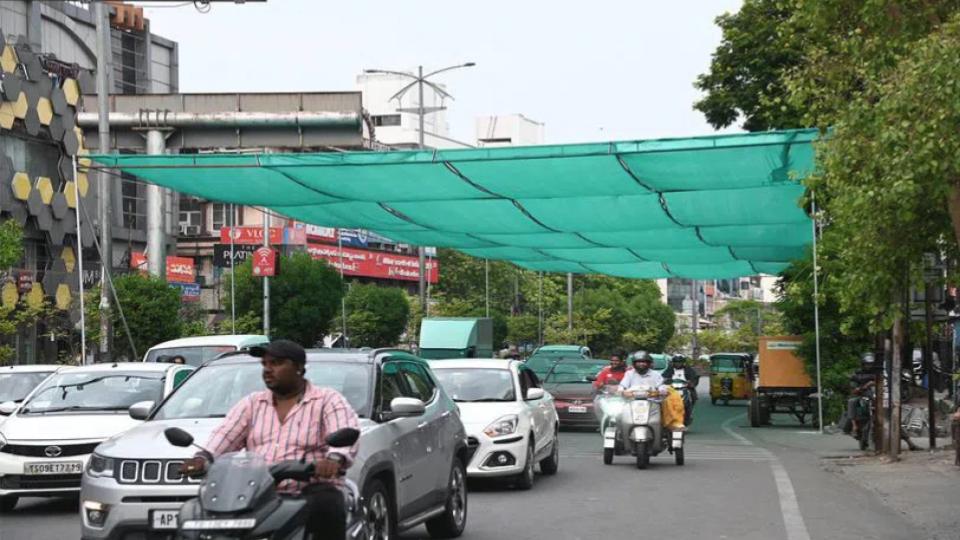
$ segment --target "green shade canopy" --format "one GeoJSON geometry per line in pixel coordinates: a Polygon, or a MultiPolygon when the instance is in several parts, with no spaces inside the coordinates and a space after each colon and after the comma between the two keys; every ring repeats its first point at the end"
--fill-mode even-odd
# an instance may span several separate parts
{"type": "Polygon", "coordinates": [[[263,206],[300,221],[329,227],[364,228],[405,243],[454,248],[477,257],[508,260],[534,271],[596,273],[633,278],[681,277],[707,279],[780,272],[792,260],[800,257],[811,238],[810,219],[797,202],[805,191],[799,181],[813,170],[815,130],[788,131],[610,143],[456,150],[293,154],[111,155],[92,156],[96,162],[186,194],[229,203],[263,206]]]}

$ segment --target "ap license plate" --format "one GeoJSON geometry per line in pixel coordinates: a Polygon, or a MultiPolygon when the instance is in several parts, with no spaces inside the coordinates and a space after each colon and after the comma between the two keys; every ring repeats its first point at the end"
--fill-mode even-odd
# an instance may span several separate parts
{"type": "Polygon", "coordinates": [[[81,474],[83,470],[83,463],[79,461],[74,462],[52,462],[26,463],[24,466],[24,475],[51,475],[74,474],[81,474]]]}
{"type": "Polygon", "coordinates": [[[587,407],[583,406],[570,406],[569,408],[569,412],[572,413],[586,413],[587,411],[587,407]]]}
{"type": "Polygon", "coordinates": [[[157,530],[166,530],[177,529],[178,525],[178,510],[155,510],[151,512],[151,528],[157,530]]]}

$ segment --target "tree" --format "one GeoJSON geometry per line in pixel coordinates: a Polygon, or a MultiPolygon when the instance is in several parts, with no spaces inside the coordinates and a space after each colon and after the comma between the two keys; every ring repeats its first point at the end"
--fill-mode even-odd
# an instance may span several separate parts
{"type": "Polygon", "coordinates": [[[406,293],[399,289],[373,285],[353,284],[346,296],[347,332],[352,346],[365,347],[387,347],[396,345],[406,327],[410,313],[410,307],[406,293]]]}
{"type": "MultiPolygon", "coordinates": [[[[181,295],[179,290],[170,286],[161,279],[137,273],[113,276],[113,284],[123,315],[126,319],[125,326],[120,314],[121,309],[110,310],[113,332],[112,340],[114,357],[136,361],[151,347],[159,343],[181,337],[183,327],[180,315],[181,303],[181,295]],[[136,356],[130,345],[131,338],[136,349],[136,356]],[[126,332],[128,327],[130,332],[129,338],[126,332]]],[[[94,342],[99,340],[100,322],[101,312],[98,305],[99,287],[87,292],[86,313],[87,339],[94,342]]]]}
{"type": "Polygon", "coordinates": [[[16,221],[8,220],[0,224],[0,270],[5,270],[21,261],[23,253],[23,233],[22,228],[16,221]]]}
{"type": "MultiPolygon", "coordinates": [[[[281,257],[280,274],[271,279],[271,301],[270,305],[271,337],[290,339],[308,347],[320,342],[330,329],[332,320],[340,311],[344,288],[340,274],[325,262],[311,258],[309,254],[300,252],[288,257],[281,257]]],[[[251,260],[235,268],[236,276],[235,296],[238,317],[245,314],[257,315],[263,312],[262,283],[261,278],[253,277],[251,260]]],[[[228,311],[230,300],[228,294],[224,300],[228,311]]],[[[223,289],[229,291],[229,285],[223,289]]]]}
{"type": "Polygon", "coordinates": [[[752,131],[800,127],[803,123],[801,111],[788,103],[785,75],[801,62],[803,50],[799,34],[783,31],[794,12],[793,0],[746,0],[738,13],[718,16],[715,23],[722,29],[723,40],[714,53],[709,72],[698,77],[694,86],[706,94],[693,107],[704,113],[708,122],[716,129],[727,127],[742,119],[743,130],[752,131]]]}

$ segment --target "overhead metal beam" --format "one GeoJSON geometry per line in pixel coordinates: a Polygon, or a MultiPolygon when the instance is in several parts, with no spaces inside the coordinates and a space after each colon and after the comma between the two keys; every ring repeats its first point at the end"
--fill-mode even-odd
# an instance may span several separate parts
{"type": "MultiPolygon", "coordinates": [[[[107,119],[110,125],[114,127],[141,128],[145,129],[160,128],[205,128],[302,127],[356,127],[363,120],[359,112],[336,112],[330,111],[258,112],[232,111],[209,113],[201,113],[145,109],[134,113],[120,112],[109,112],[107,119]]],[[[83,127],[91,127],[97,125],[99,115],[95,112],[77,112],[77,124],[83,127]]]]}

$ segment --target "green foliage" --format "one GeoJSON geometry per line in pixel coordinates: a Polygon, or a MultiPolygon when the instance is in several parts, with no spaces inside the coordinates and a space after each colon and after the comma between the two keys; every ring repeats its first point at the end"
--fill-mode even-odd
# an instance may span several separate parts
{"type": "Polygon", "coordinates": [[[31,326],[42,320],[55,321],[55,309],[47,300],[37,306],[32,306],[22,299],[13,307],[0,307],[0,346],[0,366],[9,364],[13,359],[16,352],[15,348],[8,344],[20,331],[31,326]]]}
{"type": "Polygon", "coordinates": [[[794,10],[792,0],[746,0],[738,13],[722,15],[715,20],[723,33],[723,40],[714,53],[709,72],[698,77],[695,87],[706,94],[693,107],[703,112],[708,122],[715,128],[729,127],[742,118],[742,128],[748,131],[801,127],[801,112],[787,102],[784,74],[801,62],[802,46],[796,34],[783,31],[794,10]]]}
{"type": "Polygon", "coordinates": [[[700,338],[700,345],[711,353],[722,352],[747,352],[756,353],[760,336],[782,335],[784,331],[782,316],[779,310],[771,308],[760,302],[752,300],[733,300],[715,313],[715,318],[723,322],[723,328],[704,331],[700,338]],[[712,339],[714,346],[709,346],[712,339]]]}
{"type": "Polygon", "coordinates": [[[353,284],[346,296],[347,331],[351,344],[358,347],[387,347],[397,345],[407,325],[410,312],[410,306],[406,293],[396,288],[381,287],[374,285],[353,284]]]}
{"type": "Polygon", "coordinates": [[[507,318],[507,341],[511,343],[518,343],[527,342],[537,344],[539,339],[539,330],[540,332],[538,317],[535,315],[521,315],[507,318]]]}
{"type": "MultiPolygon", "coordinates": [[[[161,279],[138,273],[130,273],[113,277],[113,284],[138,355],[142,356],[148,348],[159,343],[180,337],[183,327],[180,316],[181,298],[179,289],[171,287],[161,279]]],[[[110,311],[112,326],[112,349],[114,358],[125,358],[129,360],[139,360],[134,354],[120,315],[120,310],[115,308],[110,311]]],[[[92,342],[99,341],[101,311],[99,307],[100,289],[96,288],[88,291],[86,299],[86,311],[87,339],[92,342]]]]}
{"type": "Polygon", "coordinates": [[[246,312],[242,313],[237,313],[236,320],[232,322],[229,317],[220,321],[209,334],[226,335],[234,334],[238,335],[249,334],[261,334],[263,329],[261,315],[251,312],[246,312]]]}
{"type": "MultiPolygon", "coordinates": [[[[289,257],[281,257],[280,275],[271,279],[271,301],[270,305],[271,337],[289,339],[309,347],[321,341],[331,328],[331,322],[340,311],[344,288],[340,274],[325,262],[316,260],[306,253],[296,253],[289,257]]],[[[263,313],[262,279],[252,276],[252,262],[248,261],[235,268],[236,276],[235,290],[237,314],[250,316],[263,313]]],[[[227,312],[230,308],[228,294],[225,300],[227,312]]],[[[224,290],[229,291],[229,281],[224,290]]]]}
{"type": "Polygon", "coordinates": [[[23,234],[22,227],[16,222],[12,220],[8,220],[0,223],[0,269],[4,270],[19,263],[23,254],[23,234]]]}
{"type": "Polygon", "coordinates": [[[212,334],[212,330],[207,324],[206,315],[199,302],[184,302],[180,310],[180,317],[182,322],[181,333],[181,337],[202,336],[212,334]]]}

